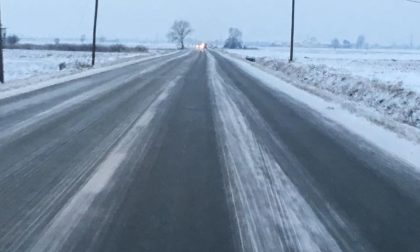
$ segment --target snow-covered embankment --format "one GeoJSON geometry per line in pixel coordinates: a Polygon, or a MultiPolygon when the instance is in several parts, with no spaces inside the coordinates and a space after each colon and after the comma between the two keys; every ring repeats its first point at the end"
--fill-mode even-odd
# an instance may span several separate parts
{"type": "MultiPolygon", "coordinates": [[[[285,81],[305,90],[329,100],[340,104],[345,108],[356,114],[363,116],[374,122],[394,131],[416,142],[420,142],[420,137],[417,130],[413,131],[411,128],[420,129],[420,92],[406,86],[401,82],[395,82],[369,78],[343,71],[324,64],[319,64],[296,62],[291,64],[284,60],[277,59],[270,57],[256,57],[256,63],[250,63],[279,77],[285,81]]],[[[238,54],[230,54],[236,57],[245,58],[245,53],[241,52],[238,54]]]]}

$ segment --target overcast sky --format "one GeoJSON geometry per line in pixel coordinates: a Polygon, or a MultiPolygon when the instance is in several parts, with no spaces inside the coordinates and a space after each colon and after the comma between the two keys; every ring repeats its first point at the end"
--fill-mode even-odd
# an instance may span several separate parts
{"type": "MultiPolygon", "coordinates": [[[[289,36],[291,0],[125,0],[100,0],[100,9],[98,35],[113,38],[125,39],[129,38],[138,39],[164,39],[170,25],[176,19],[184,19],[190,21],[195,31],[194,38],[201,40],[221,39],[226,37],[227,29],[232,26],[240,28],[243,32],[245,41],[287,41],[289,36]]],[[[414,42],[420,45],[420,4],[411,3],[404,0],[297,0],[297,19],[296,36],[299,41],[313,36],[326,43],[335,37],[354,40],[360,34],[364,34],[369,42],[390,43],[409,43],[410,37],[414,36],[414,42]]],[[[89,35],[92,26],[93,16],[94,0],[0,0],[2,11],[3,24],[8,28],[8,33],[15,33],[23,37],[78,38],[83,34],[89,35]]]]}

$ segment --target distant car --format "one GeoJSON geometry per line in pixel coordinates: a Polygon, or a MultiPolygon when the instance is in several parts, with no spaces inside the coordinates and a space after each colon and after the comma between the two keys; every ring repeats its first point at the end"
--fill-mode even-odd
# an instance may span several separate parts
{"type": "Polygon", "coordinates": [[[196,45],[196,49],[203,51],[204,50],[208,49],[208,44],[206,43],[201,43],[196,45]]]}

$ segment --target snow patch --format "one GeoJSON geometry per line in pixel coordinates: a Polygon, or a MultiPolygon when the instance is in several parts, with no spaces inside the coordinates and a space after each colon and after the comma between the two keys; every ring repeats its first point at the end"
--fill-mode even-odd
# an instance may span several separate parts
{"type": "MultiPolygon", "coordinates": [[[[295,48],[295,64],[305,66],[309,65],[324,66],[340,74],[349,74],[367,79],[371,81],[376,80],[381,83],[393,85],[400,83],[403,87],[411,90],[420,92],[420,55],[418,50],[403,50],[381,49],[341,49],[319,48],[298,48],[295,48]]],[[[231,53],[246,56],[261,58],[265,57],[272,60],[281,61],[286,61],[289,56],[289,48],[267,47],[262,47],[257,50],[227,50],[231,53]]]]}
{"type": "Polygon", "coordinates": [[[420,133],[419,129],[396,122],[385,117],[381,117],[374,113],[368,110],[361,114],[357,107],[350,107],[345,101],[338,104],[345,104],[341,106],[336,103],[330,102],[332,98],[328,101],[320,97],[305,91],[280,79],[276,76],[256,67],[248,63],[243,60],[224,54],[219,55],[232,61],[244,71],[248,73],[266,85],[274,91],[283,93],[304,104],[318,112],[326,118],[338,123],[348,130],[362,137],[384,151],[415,167],[417,173],[420,172],[420,144],[418,144],[420,133]],[[376,120],[382,123],[392,126],[393,132],[371,121],[376,120]],[[402,138],[400,134],[411,137],[410,139],[402,138]],[[356,112],[357,114],[351,112],[356,112]]]}
{"type": "MultiPolygon", "coordinates": [[[[138,76],[153,71],[157,69],[168,62],[185,56],[187,54],[182,54],[174,58],[160,62],[157,64],[148,67],[144,69],[135,75],[123,79],[123,80],[114,82],[109,85],[102,85],[89,91],[76,96],[62,102],[53,107],[34,115],[27,119],[18,123],[18,124],[7,130],[0,133],[0,140],[7,138],[21,132],[29,131],[32,125],[45,120],[53,115],[58,114],[80,103],[85,100],[91,99],[95,97],[100,96],[107,93],[112,91],[132,80],[138,76]]],[[[135,64],[132,62],[128,62],[118,66],[114,66],[107,68],[107,70],[102,69],[98,69],[98,73],[105,71],[109,71],[118,67],[123,67],[128,65],[135,64]]],[[[17,90],[19,93],[26,92],[36,87],[30,86],[27,88],[17,90]]],[[[11,97],[7,95],[14,95],[17,93],[13,92],[14,93],[6,93],[5,97],[11,97]]],[[[80,75],[70,77],[76,79],[81,78],[80,75]]],[[[85,74],[94,74],[92,73],[82,73],[85,74]]],[[[4,97],[0,95],[0,99],[4,97]]],[[[55,86],[55,84],[60,84],[53,82],[55,86]]]]}
{"type": "MultiPolygon", "coordinates": [[[[16,78],[22,78],[22,76],[32,76],[23,80],[7,81],[5,85],[0,85],[0,99],[2,99],[18,95],[39,89],[64,83],[70,81],[78,79],[120,68],[152,59],[177,53],[174,51],[171,52],[165,51],[165,54],[157,53],[142,54],[141,56],[132,54],[128,56],[128,54],[121,54],[126,56],[115,59],[111,57],[101,63],[99,62],[95,68],[84,70],[75,68],[60,72],[51,68],[58,69],[59,59],[53,59],[52,62],[42,62],[43,59],[38,60],[41,62],[33,61],[26,64],[16,64],[16,78]],[[35,67],[46,68],[43,74],[39,75],[39,71],[33,72],[31,69],[35,67]],[[29,73],[19,73],[23,71],[29,71],[29,73]]],[[[73,55],[73,52],[65,52],[69,55],[73,55]]]]}
{"type": "MultiPolygon", "coordinates": [[[[223,80],[217,72],[215,60],[212,55],[208,55],[209,59],[208,69],[209,73],[209,80],[216,108],[215,114],[218,139],[227,171],[227,182],[232,200],[243,251],[269,252],[274,251],[342,251],[334,239],[316,215],[314,211],[305,200],[291,180],[286,175],[269,150],[258,138],[252,130],[246,117],[242,112],[235,101],[246,98],[233,96],[232,91],[225,87],[223,80]]],[[[255,110],[255,116],[260,117],[255,110]]],[[[261,117],[258,121],[264,122],[261,117]]],[[[249,104],[249,110],[253,106],[249,104]]]]}
{"type": "Polygon", "coordinates": [[[136,142],[144,133],[157,112],[158,108],[167,97],[171,91],[176,85],[181,77],[177,77],[174,81],[170,82],[167,87],[131,127],[125,135],[120,139],[118,143],[98,166],[95,172],[89,180],[72,198],[53,219],[32,248],[31,251],[60,251],[65,242],[70,236],[73,231],[77,226],[89,209],[97,195],[103,191],[110,182],[117,170],[121,168],[130,150],[136,142]]]}
{"type": "MultiPolygon", "coordinates": [[[[420,129],[420,58],[416,60],[399,60],[405,55],[401,54],[387,56],[398,58],[393,60],[381,59],[387,55],[382,53],[380,58],[376,55],[362,54],[354,52],[348,55],[334,54],[337,58],[323,56],[318,54],[318,58],[306,57],[291,64],[284,60],[269,55],[269,50],[262,53],[253,53],[262,56],[257,58],[257,64],[267,69],[273,70],[276,75],[284,80],[310,92],[339,102],[347,107],[364,107],[373,110],[382,116],[420,129]],[[409,76],[410,81],[408,85],[404,77],[409,76]],[[355,55],[362,58],[355,59],[355,55]],[[395,78],[390,78],[391,74],[395,78]]],[[[238,51],[241,58],[247,51],[238,51]]],[[[371,119],[378,122],[378,115],[371,119]]],[[[389,128],[394,128],[394,125],[384,125],[389,128]]]]}

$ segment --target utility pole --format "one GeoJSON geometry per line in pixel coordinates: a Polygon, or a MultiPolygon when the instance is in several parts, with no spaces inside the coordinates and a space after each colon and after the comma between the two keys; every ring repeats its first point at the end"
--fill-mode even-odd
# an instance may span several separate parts
{"type": "Polygon", "coordinates": [[[3,54],[3,28],[1,20],[1,6],[0,8],[0,82],[4,84],[4,71],[3,54]]]}
{"type": "Polygon", "coordinates": [[[100,0],[95,0],[95,8],[94,23],[93,36],[92,53],[92,66],[96,65],[95,64],[96,50],[96,36],[97,26],[98,8],[98,1],[100,0]]]}
{"type": "Polygon", "coordinates": [[[292,16],[291,33],[291,40],[290,51],[290,55],[289,62],[292,62],[294,58],[294,37],[295,19],[295,0],[292,0],[292,16]]]}
{"type": "Polygon", "coordinates": [[[413,49],[414,46],[413,35],[412,33],[410,36],[410,49],[413,49]]]}

